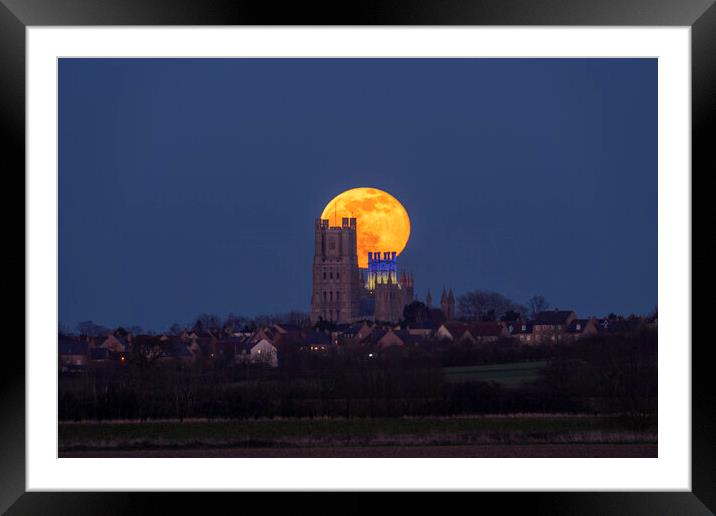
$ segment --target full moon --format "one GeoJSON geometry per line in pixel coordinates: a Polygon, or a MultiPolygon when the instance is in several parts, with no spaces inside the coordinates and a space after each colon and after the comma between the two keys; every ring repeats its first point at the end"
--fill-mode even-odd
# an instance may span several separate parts
{"type": "Polygon", "coordinates": [[[410,235],[410,220],[404,207],[397,199],[388,193],[377,188],[360,187],[345,191],[334,198],[327,204],[322,213],[321,218],[329,220],[330,226],[341,226],[341,219],[355,217],[357,221],[357,234],[358,262],[360,268],[368,268],[367,252],[390,252],[395,251],[398,255],[404,250],[410,235]]]}

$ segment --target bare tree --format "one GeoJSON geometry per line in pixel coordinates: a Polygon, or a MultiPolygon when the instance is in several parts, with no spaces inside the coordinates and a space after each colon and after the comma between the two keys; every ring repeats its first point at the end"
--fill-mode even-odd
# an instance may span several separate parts
{"type": "Polygon", "coordinates": [[[168,330],[171,335],[178,335],[180,334],[186,329],[185,326],[181,325],[177,323],[175,323],[170,326],[168,330]]]}
{"type": "Polygon", "coordinates": [[[192,328],[193,331],[199,332],[203,331],[215,333],[220,331],[222,327],[221,321],[219,317],[215,315],[211,314],[204,313],[197,316],[193,325],[192,328]]]}
{"type": "Polygon", "coordinates": [[[549,308],[549,304],[543,295],[534,295],[529,299],[528,304],[531,318],[534,318],[539,312],[547,310],[549,308]]]}
{"type": "Polygon", "coordinates": [[[496,292],[475,290],[461,295],[458,299],[458,309],[461,315],[464,319],[472,321],[479,320],[497,320],[503,317],[507,313],[512,311],[517,312],[521,312],[524,308],[503,295],[496,292]]]}
{"type": "Polygon", "coordinates": [[[100,336],[108,334],[110,331],[109,329],[100,325],[96,324],[93,321],[89,320],[78,323],[77,330],[80,335],[93,336],[100,336]]]}

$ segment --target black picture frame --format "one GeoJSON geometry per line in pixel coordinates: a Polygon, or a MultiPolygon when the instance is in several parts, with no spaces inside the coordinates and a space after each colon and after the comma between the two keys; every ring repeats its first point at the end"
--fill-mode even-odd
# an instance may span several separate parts
{"type": "MultiPolygon", "coordinates": [[[[296,2],[280,8],[270,3],[229,0],[0,0],[0,123],[2,127],[2,161],[5,180],[15,179],[24,193],[25,145],[25,28],[29,26],[100,25],[596,25],[645,26],[690,26],[692,41],[692,177],[716,170],[712,138],[716,117],[716,7],[713,0],[493,0],[391,1],[335,2],[325,7],[296,2]]],[[[710,380],[712,364],[708,359],[708,341],[702,341],[692,348],[692,492],[530,493],[481,493],[473,503],[498,502],[502,512],[516,509],[557,514],[712,514],[716,509],[716,426],[713,419],[716,400],[710,380]]],[[[169,503],[185,512],[207,511],[205,495],[171,494],[171,503],[166,495],[150,493],[25,493],[25,349],[18,341],[7,341],[3,349],[4,367],[0,376],[2,413],[0,433],[0,509],[10,514],[116,514],[167,511],[169,503]]],[[[364,511],[383,505],[381,494],[347,494],[338,503],[343,511],[364,511]]],[[[25,264],[25,251],[13,253],[9,264],[15,271],[25,264]]],[[[406,497],[404,510],[426,504],[423,495],[406,497]]],[[[303,503],[310,504],[312,512],[321,508],[301,494],[291,501],[294,511],[303,503]]],[[[236,495],[250,500],[262,494],[219,494],[223,500],[236,495]]],[[[331,507],[329,498],[321,498],[320,506],[331,507]]]]}

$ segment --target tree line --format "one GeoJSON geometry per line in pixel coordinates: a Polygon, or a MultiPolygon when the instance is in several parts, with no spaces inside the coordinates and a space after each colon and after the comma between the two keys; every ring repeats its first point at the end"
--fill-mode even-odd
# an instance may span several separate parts
{"type": "Polygon", "coordinates": [[[276,369],[248,363],[237,366],[226,360],[199,361],[192,363],[175,362],[158,367],[154,363],[132,358],[128,366],[93,370],[84,375],[61,376],[59,386],[59,415],[61,420],[106,419],[209,418],[306,417],[386,417],[530,412],[566,412],[602,414],[622,413],[636,415],[635,421],[652,420],[656,412],[657,388],[657,330],[646,329],[629,335],[601,335],[568,344],[540,347],[506,347],[495,344],[468,346],[446,344],[442,347],[391,347],[371,359],[357,348],[322,356],[297,351],[284,353],[276,369]],[[489,361],[545,360],[547,364],[536,381],[514,388],[506,388],[501,383],[479,381],[447,382],[442,368],[452,366],[455,357],[478,364],[489,361]]]}

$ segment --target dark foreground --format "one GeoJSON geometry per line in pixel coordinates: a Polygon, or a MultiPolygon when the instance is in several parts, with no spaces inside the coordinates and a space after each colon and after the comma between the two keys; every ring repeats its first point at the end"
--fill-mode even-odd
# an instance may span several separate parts
{"type": "Polygon", "coordinates": [[[379,446],[290,448],[224,448],[188,449],[103,450],[67,451],[59,453],[60,458],[104,458],[111,457],[134,458],[301,458],[455,458],[463,457],[470,458],[658,458],[658,444],[539,444],[517,445],[490,444],[485,445],[410,446],[402,447],[379,446]]]}
{"type": "Polygon", "coordinates": [[[374,418],[266,419],[262,420],[111,422],[59,423],[59,457],[657,457],[657,430],[655,421],[645,420],[638,425],[623,416],[521,414],[508,416],[436,417],[418,418],[374,418]]]}

